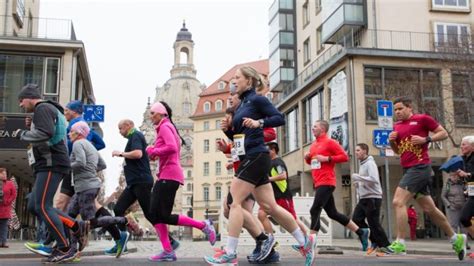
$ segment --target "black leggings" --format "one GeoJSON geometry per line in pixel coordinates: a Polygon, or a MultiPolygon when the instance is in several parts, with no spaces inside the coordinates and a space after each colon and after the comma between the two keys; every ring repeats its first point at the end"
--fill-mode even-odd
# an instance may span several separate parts
{"type": "Polygon", "coordinates": [[[313,204],[310,210],[311,218],[311,225],[310,229],[316,231],[320,231],[320,215],[323,208],[331,219],[335,220],[344,226],[345,226],[351,221],[348,217],[338,212],[336,208],[333,195],[333,191],[335,190],[335,186],[320,186],[315,189],[315,194],[313,204]]]}
{"type": "MultiPolygon", "coordinates": [[[[472,226],[471,218],[474,216],[474,197],[472,196],[470,196],[467,201],[463,207],[460,219],[460,221],[463,226],[467,228],[471,226],[472,226]]],[[[474,237],[474,236],[470,236],[473,237],[474,237]]]]}
{"type": "MultiPolygon", "coordinates": [[[[146,219],[150,222],[152,222],[149,212],[150,206],[150,200],[152,184],[150,183],[143,183],[141,184],[135,184],[130,187],[125,188],[118,200],[114,208],[114,212],[115,216],[121,216],[123,217],[127,209],[138,199],[139,204],[143,211],[146,219]]],[[[126,231],[126,226],[122,224],[118,225],[119,230],[126,231]]]]}
{"type": "Polygon", "coordinates": [[[382,202],[382,198],[368,198],[364,199],[360,199],[354,210],[353,214],[352,219],[360,228],[370,228],[371,232],[370,237],[371,242],[376,243],[378,247],[386,247],[390,245],[390,243],[384,230],[380,223],[380,211],[382,202]],[[367,218],[367,224],[365,221],[367,218]]]}
{"type": "Polygon", "coordinates": [[[150,209],[151,223],[154,225],[160,223],[172,225],[177,225],[179,216],[175,214],[171,214],[172,212],[174,202],[176,193],[181,183],[171,180],[158,180],[153,187],[151,198],[150,209]]]}

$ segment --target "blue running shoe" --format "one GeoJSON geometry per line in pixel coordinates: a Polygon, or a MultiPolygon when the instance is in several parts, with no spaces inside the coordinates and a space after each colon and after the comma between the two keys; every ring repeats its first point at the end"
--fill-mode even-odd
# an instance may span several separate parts
{"type": "Polygon", "coordinates": [[[255,249],[253,250],[251,254],[247,256],[248,261],[249,263],[253,263],[257,260],[256,259],[260,253],[261,251],[261,242],[257,242],[255,249]]]}
{"type": "Polygon", "coordinates": [[[314,260],[315,256],[315,251],[317,244],[317,242],[316,235],[310,235],[305,238],[305,243],[303,247],[301,249],[301,255],[302,253],[304,257],[305,255],[305,266],[311,266],[314,260]]]}
{"type": "Polygon", "coordinates": [[[163,251],[162,252],[156,255],[150,256],[148,259],[153,262],[170,261],[176,261],[177,259],[177,258],[174,251],[169,252],[163,251]]]}
{"type": "Polygon", "coordinates": [[[117,242],[117,247],[116,258],[118,258],[122,255],[123,251],[126,247],[130,234],[130,233],[126,231],[122,231],[121,233],[121,237],[120,238],[117,242]]]}
{"type": "Polygon", "coordinates": [[[276,242],[274,236],[270,234],[267,239],[262,242],[260,253],[260,254],[254,259],[258,261],[262,261],[264,260],[268,257],[272,250],[276,242]]]}
{"type": "Polygon", "coordinates": [[[42,243],[26,242],[24,245],[27,249],[37,254],[47,257],[51,255],[53,251],[54,250],[50,247],[43,245],[42,243]]]}
{"type": "Polygon", "coordinates": [[[213,247],[217,239],[215,230],[212,220],[208,219],[203,222],[205,222],[205,226],[202,230],[205,234],[211,245],[213,247]]]}
{"type": "Polygon", "coordinates": [[[65,252],[62,251],[58,249],[54,249],[49,257],[46,258],[45,263],[59,263],[68,262],[74,260],[77,254],[78,253],[76,249],[72,248],[69,248],[69,250],[65,252]]]}
{"type": "Polygon", "coordinates": [[[256,263],[258,264],[275,264],[280,262],[280,254],[276,251],[272,250],[272,251],[268,257],[263,261],[260,261],[256,263]]]}

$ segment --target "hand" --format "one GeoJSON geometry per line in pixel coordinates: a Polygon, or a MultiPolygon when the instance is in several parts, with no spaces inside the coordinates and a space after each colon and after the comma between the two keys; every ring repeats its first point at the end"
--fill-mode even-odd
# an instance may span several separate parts
{"type": "Polygon", "coordinates": [[[260,127],[260,123],[256,120],[254,120],[250,118],[243,118],[243,122],[242,125],[249,128],[258,128],[260,127]]]}
{"type": "Polygon", "coordinates": [[[417,135],[412,135],[410,141],[413,145],[422,145],[426,143],[427,141],[426,142],[426,137],[422,137],[417,135]]]}
{"type": "Polygon", "coordinates": [[[28,116],[26,117],[25,118],[25,126],[28,128],[32,127],[31,126],[32,121],[32,117],[28,116]]]}
{"type": "Polygon", "coordinates": [[[12,137],[14,137],[20,139],[23,132],[23,131],[22,129],[18,129],[16,130],[12,133],[12,137]]]}
{"type": "Polygon", "coordinates": [[[120,151],[114,150],[112,153],[112,157],[120,157],[122,153],[122,151],[120,151]]]}
{"type": "Polygon", "coordinates": [[[230,126],[230,121],[229,123],[228,119],[222,119],[220,123],[221,130],[226,131],[228,130],[230,126]]]}
{"type": "Polygon", "coordinates": [[[461,177],[466,177],[470,176],[470,174],[460,169],[459,168],[456,172],[457,175],[461,177]]]}
{"type": "Polygon", "coordinates": [[[318,160],[320,162],[328,162],[329,160],[329,158],[328,160],[329,156],[318,155],[317,154],[314,158],[318,160]]]}
{"type": "Polygon", "coordinates": [[[305,161],[306,160],[309,160],[310,158],[310,153],[308,152],[306,152],[304,156],[305,161]]]}
{"type": "Polygon", "coordinates": [[[394,141],[396,140],[398,136],[398,132],[394,131],[392,131],[389,135],[389,141],[394,141]]]}
{"type": "Polygon", "coordinates": [[[218,139],[216,142],[217,148],[219,151],[224,152],[227,150],[228,145],[226,141],[222,139],[218,139]]]}
{"type": "Polygon", "coordinates": [[[226,169],[229,170],[233,168],[233,162],[228,162],[226,165],[226,169]]]}

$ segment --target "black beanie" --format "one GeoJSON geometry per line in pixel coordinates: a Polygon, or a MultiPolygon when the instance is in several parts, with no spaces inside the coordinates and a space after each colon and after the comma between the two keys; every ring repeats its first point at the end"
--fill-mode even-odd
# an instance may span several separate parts
{"type": "Polygon", "coordinates": [[[41,95],[38,86],[35,84],[28,84],[23,87],[18,96],[18,99],[41,99],[41,95]]]}

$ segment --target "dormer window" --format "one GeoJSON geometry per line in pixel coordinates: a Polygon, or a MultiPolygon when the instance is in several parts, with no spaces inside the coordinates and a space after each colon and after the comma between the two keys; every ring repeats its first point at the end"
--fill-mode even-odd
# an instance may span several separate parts
{"type": "Polygon", "coordinates": [[[215,110],[217,111],[221,111],[223,107],[223,101],[221,100],[217,100],[215,103],[215,110]]]}
{"type": "Polygon", "coordinates": [[[203,106],[203,111],[206,113],[210,112],[211,108],[211,103],[209,102],[205,102],[203,106]]]}
{"type": "Polygon", "coordinates": [[[219,90],[223,90],[225,88],[226,84],[226,82],[224,81],[220,81],[218,84],[218,88],[219,90]]]}

